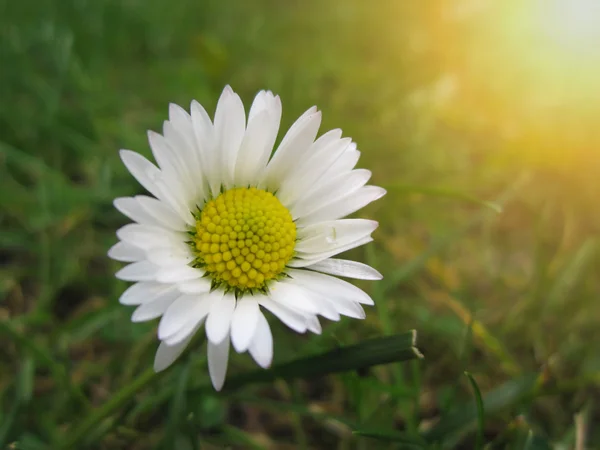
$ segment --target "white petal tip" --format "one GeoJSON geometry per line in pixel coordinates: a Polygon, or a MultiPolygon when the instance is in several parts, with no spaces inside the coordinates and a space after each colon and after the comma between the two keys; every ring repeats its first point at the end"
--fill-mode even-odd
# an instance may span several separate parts
{"type": "Polygon", "coordinates": [[[222,389],[224,384],[224,380],[220,381],[222,382],[218,382],[212,381],[212,384],[215,390],[215,391],[220,392],[222,389]]]}
{"type": "Polygon", "coordinates": [[[169,367],[170,366],[158,364],[157,365],[156,360],[153,367],[155,373],[159,373],[163,371],[169,367]]]}
{"type": "Polygon", "coordinates": [[[272,363],[272,359],[264,360],[256,360],[255,358],[256,363],[262,368],[264,369],[268,369],[271,365],[272,363]]]}
{"type": "Polygon", "coordinates": [[[119,151],[119,155],[124,164],[127,165],[128,161],[129,160],[139,154],[131,150],[126,149],[122,149],[120,150],[119,151]]]}
{"type": "Polygon", "coordinates": [[[378,271],[375,269],[371,269],[374,271],[370,273],[371,277],[370,280],[374,280],[374,281],[378,280],[382,280],[384,278],[382,274],[378,271]]]}
{"type": "Polygon", "coordinates": [[[146,321],[136,315],[134,310],[134,312],[131,318],[131,322],[136,323],[140,323],[146,321]]]}

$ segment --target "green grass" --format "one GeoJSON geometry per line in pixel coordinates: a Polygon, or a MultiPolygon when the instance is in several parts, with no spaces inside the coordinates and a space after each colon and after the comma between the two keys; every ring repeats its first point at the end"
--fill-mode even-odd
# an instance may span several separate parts
{"type": "Polygon", "coordinates": [[[600,139],[596,131],[600,102],[590,95],[583,109],[567,102],[552,111],[528,101],[528,79],[514,89],[518,63],[491,58],[474,37],[481,17],[451,24],[440,19],[440,2],[402,2],[324,1],[150,1],[0,0],[0,332],[0,448],[29,450],[65,448],[119,449],[276,448],[354,449],[397,448],[460,449],[518,449],[573,448],[585,436],[587,448],[600,448],[599,420],[600,346],[600,210],[597,199],[600,188],[600,139]],[[298,336],[273,321],[276,363],[282,371],[253,373],[255,366],[246,355],[230,357],[231,389],[220,395],[209,390],[204,348],[200,342],[168,371],[157,377],[150,370],[156,345],[155,323],[131,324],[128,310],[116,301],[126,285],[112,276],[120,266],[105,256],[125,220],[112,206],[112,198],[141,192],[118,158],[118,148],[130,148],[149,156],[145,130],[160,130],[170,101],[186,107],[195,98],[212,112],[221,90],[229,82],[247,104],[264,87],[282,95],[284,130],[313,103],[323,111],[322,131],[339,127],[356,140],[363,154],[359,165],[373,171],[373,183],[388,188],[388,195],[360,213],[381,223],[374,242],[350,255],[381,270],[384,281],[359,283],[376,301],[364,320],[327,323],[321,336],[298,336]],[[424,358],[403,362],[402,346],[390,358],[361,365],[355,354],[335,375],[308,358],[304,377],[291,379],[286,363],[376,339],[398,335],[416,328],[424,358]],[[459,80],[459,93],[446,94],[440,81],[449,74],[459,80]],[[518,139],[506,138],[502,123],[515,121],[518,139]]]}

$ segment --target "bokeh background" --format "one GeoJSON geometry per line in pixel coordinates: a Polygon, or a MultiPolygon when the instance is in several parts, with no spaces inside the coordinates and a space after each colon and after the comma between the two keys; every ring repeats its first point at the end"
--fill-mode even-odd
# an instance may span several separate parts
{"type": "MultiPolygon", "coordinates": [[[[600,201],[600,3],[592,0],[342,0],[170,0],[1,0],[0,5],[0,406],[0,449],[55,449],[93,408],[110,401],[152,364],[156,323],[130,324],[130,310],[117,302],[126,285],[113,277],[120,265],[105,257],[119,227],[127,221],[112,207],[113,198],[142,192],[118,159],[118,148],[129,148],[150,156],[145,130],[160,130],[170,101],[186,107],[195,98],[212,112],[224,84],[231,84],[247,105],[259,89],[270,89],[283,98],[283,130],[313,104],[323,111],[322,131],[340,127],[357,142],[362,155],[359,165],[373,171],[373,183],[388,188],[388,195],[360,213],[381,223],[373,244],[350,255],[381,270],[385,280],[359,284],[377,301],[364,321],[347,320],[325,324],[322,336],[298,336],[275,323],[275,363],[359,342],[367,338],[418,329],[423,360],[308,380],[246,386],[227,395],[186,395],[187,385],[207,383],[204,349],[199,345],[164,375],[103,419],[77,448],[118,449],[256,448],[275,449],[476,448],[478,428],[473,411],[476,399],[464,370],[471,372],[485,399],[484,440],[491,449],[600,449],[600,201]],[[356,426],[424,436],[441,421],[436,443],[418,444],[354,436],[356,426]]],[[[246,354],[231,357],[229,375],[255,368],[246,354]]]]}

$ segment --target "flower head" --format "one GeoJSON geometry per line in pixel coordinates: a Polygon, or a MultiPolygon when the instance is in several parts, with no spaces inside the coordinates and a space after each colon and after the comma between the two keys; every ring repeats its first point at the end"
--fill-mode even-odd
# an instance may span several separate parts
{"type": "Polygon", "coordinates": [[[343,218],[384,195],[382,187],[366,186],[371,174],[368,170],[354,169],[360,153],[350,138],[343,138],[340,130],[329,131],[315,140],[322,116],[313,106],[291,126],[271,158],[281,118],[281,100],[268,91],[260,91],[252,103],[247,120],[241,98],[227,86],[219,99],[213,123],[200,103],[192,102],[190,115],[177,105],[171,105],[162,135],[149,131],[149,142],[158,167],[136,152],[121,150],[121,157],[128,170],[151,195],[115,199],[116,208],[135,222],[118,229],[119,242],[108,251],[111,258],[130,263],[116,274],[119,279],[136,282],[121,295],[120,302],[126,305],[138,305],[132,316],[134,323],[161,317],[158,329],[159,347],[153,364],[156,371],[164,370],[180,355],[196,332],[204,325],[208,343],[208,363],[210,376],[215,389],[220,390],[226,375],[230,343],[238,353],[248,351],[260,366],[268,367],[272,362],[273,344],[271,330],[263,313],[266,309],[294,331],[321,333],[318,315],[337,321],[341,315],[357,318],[366,317],[360,304],[373,304],[372,299],[361,290],[336,276],[364,279],[380,279],[381,275],[369,266],[357,262],[331,258],[337,254],[369,242],[378,222],[343,218]]]}

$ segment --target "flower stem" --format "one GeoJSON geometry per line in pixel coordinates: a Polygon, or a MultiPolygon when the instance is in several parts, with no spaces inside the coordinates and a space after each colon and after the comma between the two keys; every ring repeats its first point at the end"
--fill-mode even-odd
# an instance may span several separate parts
{"type": "Polygon", "coordinates": [[[81,448],[79,445],[81,441],[87,437],[91,430],[98,426],[101,421],[128,402],[142,389],[156,379],[156,374],[152,368],[149,368],[132,382],[113,395],[110,400],[106,402],[81,421],[78,425],[68,432],[68,437],[65,437],[57,446],[59,449],[64,450],[75,448],[81,448]]]}

